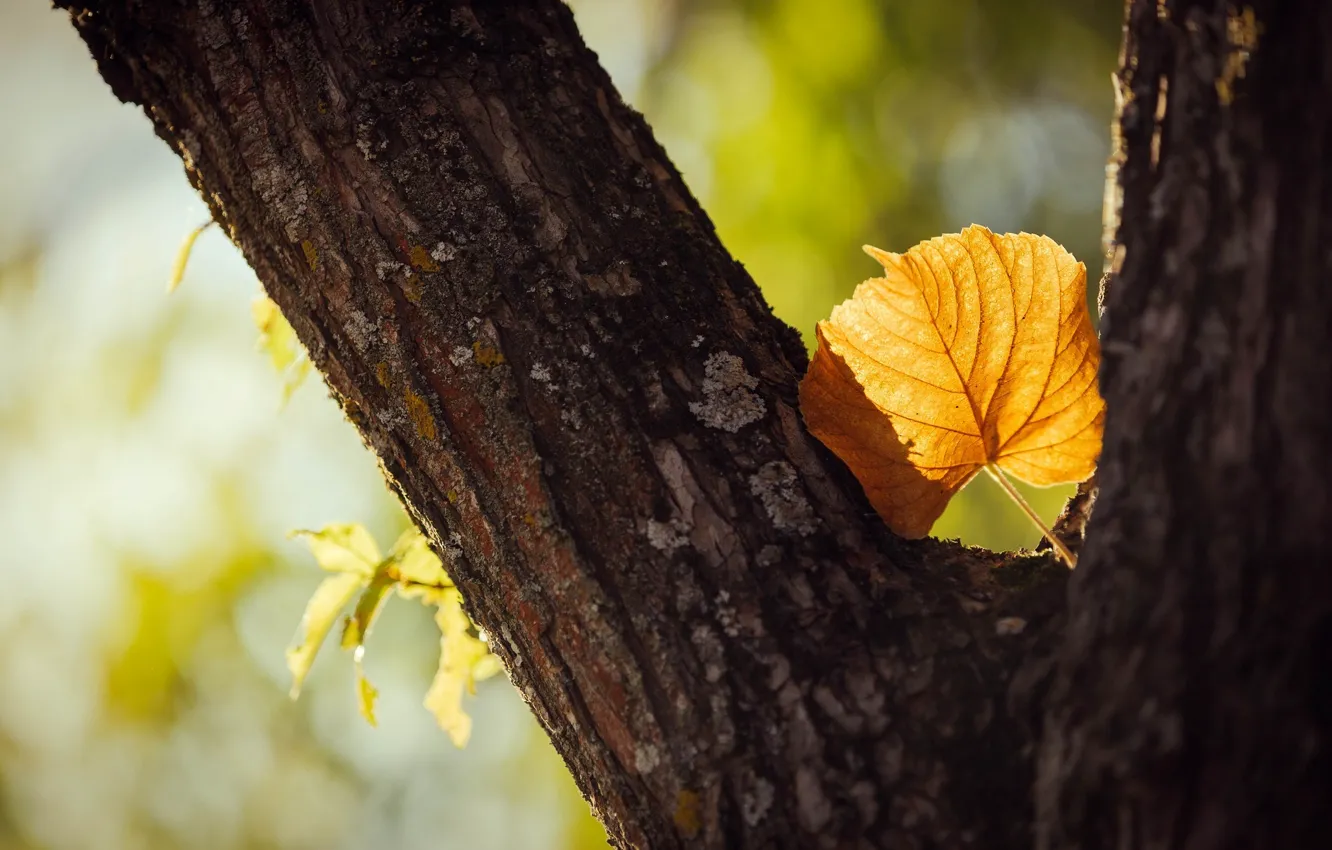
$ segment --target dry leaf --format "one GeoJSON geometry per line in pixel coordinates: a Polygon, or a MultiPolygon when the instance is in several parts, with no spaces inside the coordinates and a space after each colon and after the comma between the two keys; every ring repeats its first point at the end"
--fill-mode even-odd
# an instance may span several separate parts
{"type": "Polygon", "coordinates": [[[987,465],[1034,485],[1046,485],[1083,480],[1093,472],[1101,445],[1104,405],[1096,388],[1100,349],[1087,309],[1085,267],[1050,238],[1024,234],[996,235],[979,225],[926,241],[902,255],[865,248],[883,266],[885,277],[867,280],[817,328],[818,348],[800,390],[800,407],[811,432],[850,466],[876,510],[895,533],[912,539],[926,535],[955,493],[987,465]]]}

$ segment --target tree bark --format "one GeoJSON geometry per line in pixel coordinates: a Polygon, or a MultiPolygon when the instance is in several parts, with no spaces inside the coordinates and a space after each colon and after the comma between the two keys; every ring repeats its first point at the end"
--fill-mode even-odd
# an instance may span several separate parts
{"type": "Polygon", "coordinates": [[[1071,590],[1069,620],[1039,756],[1039,848],[1307,848],[1327,846],[1332,830],[1332,567],[1327,536],[1332,523],[1332,373],[1328,353],[1332,315],[1332,6],[1321,0],[1273,0],[1240,6],[1217,2],[1133,0],[1121,59],[1122,215],[1104,302],[1102,388],[1108,411],[1096,509],[1071,590]]]}
{"type": "Polygon", "coordinates": [[[807,359],[797,336],[774,318],[638,115],[623,104],[559,2],[64,1],[115,94],[144,108],[293,327],[414,518],[435,543],[479,624],[620,847],[1030,847],[1034,829],[1045,846],[1224,846],[1208,830],[1291,842],[1326,824],[1301,804],[1326,791],[1329,696],[1319,672],[1332,660],[1332,630],[1320,532],[1328,521],[1328,388],[1324,174],[1328,74],[1316,51],[1329,32],[1318,0],[1295,1],[1265,28],[1223,108],[1214,85],[1237,55],[1220,5],[1134,3],[1126,52],[1121,266],[1106,303],[1108,424],[1101,497],[1063,648],[1066,572],[1046,555],[1013,556],[895,538],[882,527],[845,469],[802,429],[794,391],[807,359]],[[1169,78],[1169,106],[1156,118],[1157,84],[1169,78]],[[1042,767],[1033,819],[1034,751],[1042,767]],[[1256,823],[1278,811],[1286,826],[1256,823]]]}

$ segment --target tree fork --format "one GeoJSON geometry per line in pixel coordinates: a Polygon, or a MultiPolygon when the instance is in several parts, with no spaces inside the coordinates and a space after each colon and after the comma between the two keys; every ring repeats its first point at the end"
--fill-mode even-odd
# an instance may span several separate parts
{"type": "Polygon", "coordinates": [[[844,469],[803,430],[795,398],[807,357],[797,334],[774,318],[742,266],[732,260],[641,117],[623,104],[561,3],[251,2],[68,3],[73,18],[117,96],[141,104],[296,331],[346,413],[381,460],[391,485],[444,557],[471,610],[617,844],[636,847],[987,846],[1021,848],[1029,838],[1030,732],[1008,707],[1008,683],[1062,608],[1063,569],[1043,555],[1000,568],[1005,557],[933,542],[905,543],[887,534],[844,469]]]}
{"type": "Polygon", "coordinates": [[[115,93],[144,107],[293,326],[407,506],[434,541],[509,670],[618,844],[637,846],[1027,846],[1033,825],[1041,847],[1306,847],[1329,834],[1332,614],[1325,529],[1332,523],[1329,258],[1328,91],[1332,14],[1320,0],[1130,2],[1122,69],[1123,214],[1105,309],[1107,427],[1098,514],[1071,591],[1071,613],[1057,665],[1044,663],[1062,629],[1065,571],[1047,558],[1019,560],[887,535],[844,469],[803,432],[794,400],[805,352],[727,253],[639,116],[623,106],[559,3],[320,4],[121,2],[67,4],[115,93]],[[1043,718],[1034,819],[1026,717],[1043,718]]]}

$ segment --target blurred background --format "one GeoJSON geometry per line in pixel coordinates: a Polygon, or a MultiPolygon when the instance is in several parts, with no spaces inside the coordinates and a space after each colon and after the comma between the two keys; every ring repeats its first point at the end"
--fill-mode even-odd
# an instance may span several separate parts
{"type": "MultiPolygon", "coordinates": [[[[178,163],[138,109],[115,101],[65,16],[38,0],[0,0],[0,428],[0,850],[99,848],[580,848],[605,846],[606,839],[526,708],[503,677],[484,682],[466,706],[476,719],[471,744],[456,750],[421,705],[439,650],[429,611],[394,598],[370,638],[366,666],[380,693],[378,729],[358,717],[349,656],[326,646],[299,702],[290,702],[283,654],[321,572],[288,531],[350,521],[366,523],[385,548],[406,523],[369,454],[314,376],[282,406],[282,381],[258,351],[249,305],[259,287],[239,254],[216,229],[202,235],[180,291],[163,293],[180,239],[207,216],[178,163]]],[[[859,251],[863,242],[896,251],[970,223],[1050,234],[1100,275],[1100,214],[1121,6],[1120,0],[577,0],[576,19],[627,99],[645,114],[733,252],[749,268],[778,314],[812,340],[814,324],[878,267],[859,251]]],[[[1034,546],[1039,536],[983,476],[956,499],[934,533],[993,548],[1034,546]]],[[[1053,519],[1068,490],[1028,491],[1039,512],[1053,519]]]]}

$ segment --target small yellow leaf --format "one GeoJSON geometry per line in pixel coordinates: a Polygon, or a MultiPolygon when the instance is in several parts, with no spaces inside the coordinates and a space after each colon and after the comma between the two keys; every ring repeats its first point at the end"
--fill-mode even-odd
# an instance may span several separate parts
{"type": "Polygon", "coordinates": [[[252,301],[252,318],[260,333],[258,346],[268,357],[273,368],[284,378],[283,398],[284,404],[310,372],[310,362],[300,344],[292,327],[282,315],[276,303],[263,295],[252,301]]]}
{"type": "Polygon", "coordinates": [[[216,222],[211,219],[193,230],[185,237],[177,253],[167,285],[168,294],[173,293],[179,286],[183,279],[186,268],[196,241],[201,234],[216,222]]]}
{"type": "Polygon", "coordinates": [[[289,401],[292,395],[304,381],[310,372],[312,365],[308,358],[302,356],[295,366],[287,371],[283,384],[282,400],[284,404],[289,401]]]}
{"type": "Polygon", "coordinates": [[[344,620],[341,647],[354,651],[358,706],[365,719],[375,726],[375,703],[378,693],[364,675],[365,641],[391,590],[437,608],[435,620],[441,631],[440,666],[424,703],[458,747],[464,746],[470,736],[471,720],[461,707],[464,693],[473,693],[475,683],[501,672],[501,665],[462,608],[462,599],[425,537],[413,527],[401,534],[387,556],[382,558],[371,534],[359,524],[333,524],[318,531],[300,530],[291,534],[305,539],[321,568],[335,574],[324,580],[309,603],[302,625],[302,641],[288,652],[288,663],[294,677],[292,696],[296,696],[318,649],[336,617],[358,591],[363,590],[351,615],[344,620]]]}
{"type": "Polygon", "coordinates": [[[388,574],[387,567],[390,562],[386,561],[377,570],[358,599],[353,612],[346,620],[341,637],[341,648],[359,650],[364,643],[386,599],[396,580],[388,574]]]}
{"type": "Polygon", "coordinates": [[[358,647],[354,660],[356,684],[359,710],[364,719],[372,726],[377,726],[375,708],[378,692],[365,675],[363,665],[364,647],[358,647]]]}
{"type": "Polygon", "coordinates": [[[895,533],[912,539],[926,535],[952,496],[980,470],[989,465],[1038,486],[1084,480],[1093,472],[1100,451],[1104,409],[1096,384],[1100,350],[1087,308],[1085,267],[1049,238],[1023,234],[996,235],[975,224],[960,233],[933,238],[900,255],[865,247],[884,268],[884,277],[867,280],[817,328],[818,348],[800,388],[800,407],[811,432],[851,467],[878,513],[895,533]]]}
{"type": "Polygon", "coordinates": [[[422,595],[426,590],[450,588],[452,584],[440,560],[431,549],[428,541],[416,528],[410,528],[401,535],[395,543],[389,555],[400,583],[399,594],[408,598],[422,595]]]}
{"type": "Polygon", "coordinates": [[[291,698],[297,697],[324,639],[338,615],[365,582],[364,578],[355,572],[344,572],[324,578],[307,604],[298,633],[298,640],[286,653],[286,661],[292,676],[291,698]]]}
{"type": "Polygon", "coordinates": [[[449,735],[455,746],[464,747],[470,736],[472,720],[461,707],[464,693],[475,693],[475,681],[498,672],[498,663],[486,661],[494,658],[485,643],[471,633],[472,623],[462,608],[460,594],[455,590],[442,592],[435,618],[441,632],[441,652],[438,670],[423,704],[435,715],[438,725],[449,735]],[[478,677],[478,669],[486,675],[478,677]]]}
{"type": "Polygon", "coordinates": [[[276,304],[270,299],[261,296],[252,301],[252,315],[254,322],[260,333],[259,347],[268,355],[274,369],[279,372],[283,372],[293,363],[297,355],[295,332],[282,316],[276,304]]]}
{"type": "Polygon", "coordinates": [[[488,652],[485,656],[477,659],[472,668],[472,677],[474,681],[483,681],[503,672],[503,668],[502,664],[497,656],[488,652]]]}
{"type": "Polygon", "coordinates": [[[331,524],[318,531],[298,530],[291,532],[290,537],[303,537],[320,567],[330,572],[353,573],[368,581],[374,573],[382,558],[370,532],[361,524],[331,524]]]}

